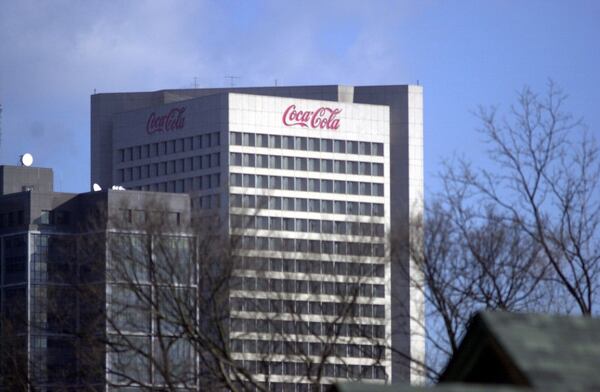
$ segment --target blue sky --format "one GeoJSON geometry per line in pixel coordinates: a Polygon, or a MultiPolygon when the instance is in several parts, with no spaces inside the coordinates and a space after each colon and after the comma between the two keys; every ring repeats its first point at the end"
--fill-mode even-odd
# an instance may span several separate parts
{"type": "Polygon", "coordinates": [[[21,153],[32,152],[37,166],[54,167],[57,191],[89,191],[90,156],[89,137],[89,100],[95,88],[97,92],[136,91],[192,87],[196,78],[198,86],[217,87],[228,85],[225,75],[239,75],[238,86],[311,84],[394,84],[419,83],[425,87],[425,188],[436,190],[435,176],[443,159],[459,153],[479,163],[485,159],[484,148],[476,131],[477,121],[471,113],[480,103],[508,108],[518,90],[527,84],[540,92],[551,77],[569,94],[568,109],[582,117],[595,135],[600,129],[599,93],[600,83],[600,1],[377,1],[60,1],[45,2],[21,0],[4,2],[0,10],[0,102],[3,106],[0,164],[16,164],[21,153]]]}

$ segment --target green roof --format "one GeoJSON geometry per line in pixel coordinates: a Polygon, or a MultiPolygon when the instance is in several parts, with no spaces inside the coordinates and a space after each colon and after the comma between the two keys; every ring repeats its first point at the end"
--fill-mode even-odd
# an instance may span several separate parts
{"type": "Polygon", "coordinates": [[[352,383],[340,384],[336,386],[338,392],[474,392],[561,391],[600,391],[600,319],[591,317],[497,312],[483,312],[477,314],[471,321],[457,352],[450,360],[437,385],[429,387],[404,384],[385,385],[352,383]]]}
{"type": "Polygon", "coordinates": [[[470,325],[457,354],[451,359],[440,381],[462,381],[477,362],[488,361],[490,351],[481,351],[482,342],[489,342],[501,362],[506,361],[507,368],[516,379],[522,377],[525,384],[539,390],[550,389],[568,391],[579,391],[600,390],[600,322],[598,318],[500,312],[482,312],[475,316],[470,325]]]}
{"type": "Polygon", "coordinates": [[[439,384],[434,387],[419,387],[403,384],[384,385],[380,384],[354,383],[342,383],[337,385],[334,391],[341,392],[527,392],[529,389],[513,386],[495,386],[476,384],[448,383],[439,384]]]}

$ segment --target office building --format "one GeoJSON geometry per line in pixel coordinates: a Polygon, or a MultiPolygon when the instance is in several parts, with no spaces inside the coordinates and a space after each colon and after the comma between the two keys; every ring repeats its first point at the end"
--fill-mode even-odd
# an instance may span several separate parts
{"type": "Polygon", "coordinates": [[[107,187],[117,184],[129,189],[190,194],[192,210],[201,215],[215,214],[231,237],[239,257],[230,295],[231,314],[230,337],[235,359],[275,389],[307,390],[306,363],[298,358],[304,355],[317,360],[330,342],[336,354],[323,370],[322,384],[345,378],[359,378],[376,382],[419,381],[418,369],[404,358],[424,359],[424,303],[420,291],[411,284],[421,276],[406,253],[411,221],[422,212],[423,175],[422,154],[422,88],[418,86],[331,86],[314,86],[168,90],[153,92],[96,94],[91,97],[92,182],[107,187]],[[285,347],[292,336],[296,346],[285,347]],[[391,261],[392,243],[398,246],[391,261]]]}
{"type": "MultiPolygon", "coordinates": [[[[133,220],[130,225],[116,225],[107,218],[129,216],[138,219],[148,213],[161,214],[160,218],[183,227],[190,219],[189,197],[185,195],[111,190],[80,194],[53,192],[53,170],[33,167],[0,166],[0,389],[11,391],[104,390],[110,386],[127,384],[128,380],[123,375],[144,373],[143,382],[159,384],[156,366],[143,357],[133,362],[131,350],[126,347],[118,351],[106,345],[107,339],[117,335],[136,339],[150,352],[158,352],[155,326],[148,317],[132,327],[127,321],[139,311],[132,304],[119,299],[132,292],[132,286],[107,272],[130,263],[125,258],[121,263],[110,249],[114,239],[139,238],[146,226],[133,220]],[[149,206],[155,206],[151,212],[143,209],[149,206]]],[[[192,353],[188,348],[183,355],[172,359],[191,362],[192,353]]],[[[174,230],[172,235],[179,239],[190,239],[183,231],[174,230]]],[[[147,279],[138,282],[146,285],[147,279]]]]}

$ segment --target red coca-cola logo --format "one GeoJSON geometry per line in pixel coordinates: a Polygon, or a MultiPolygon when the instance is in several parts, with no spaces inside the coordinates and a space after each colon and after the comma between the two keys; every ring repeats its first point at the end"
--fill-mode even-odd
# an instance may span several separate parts
{"type": "Polygon", "coordinates": [[[314,111],[307,111],[297,110],[295,105],[291,105],[284,111],[282,119],[284,125],[289,126],[300,126],[306,128],[308,127],[316,129],[326,129],[337,130],[340,125],[340,120],[337,118],[338,114],[342,112],[342,109],[337,109],[326,107],[322,107],[314,111]]]}
{"type": "Polygon", "coordinates": [[[151,113],[148,119],[146,128],[147,134],[161,133],[174,131],[183,128],[185,123],[185,118],[184,113],[186,109],[183,107],[179,108],[174,108],[170,110],[167,114],[160,116],[155,113],[156,112],[151,113]]]}

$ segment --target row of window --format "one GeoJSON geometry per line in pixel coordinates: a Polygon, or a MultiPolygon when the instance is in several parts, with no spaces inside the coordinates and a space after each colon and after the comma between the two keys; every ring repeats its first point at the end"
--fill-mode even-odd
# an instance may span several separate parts
{"type": "MultiPolygon", "coordinates": [[[[357,296],[383,298],[385,295],[385,287],[381,284],[375,284],[352,282],[339,282],[312,280],[278,279],[269,279],[264,277],[232,276],[230,283],[230,288],[234,290],[259,291],[279,293],[279,292],[313,294],[337,295],[343,297],[353,297],[357,296]]],[[[331,312],[335,311],[331,308],[331,312]]],[[[369,309],[368,313],[372,313],[369,309]]]]}
{"type": "MultiPolygon", "coordinates": [[[[275,299],[255,298],[246,297],[244,298],[231,298],[231,305],[234,310],[242,311],[255,312],[289,313],[297,315],[305,314],[318,315],[324,315],[344,317],[357,317],[384,318],[385,314],[384,305],[362,304],[342,302],[300,301],[275,299]]],[[[361,335],[343,335],[346,336],[363,336],[361,335]]],[[[349,293],[348,295],[352,296],[355,294],[349,293]]],[[[246,330],[245,332],[254,332],[246,330]]],[[[260,332],[267,332],[262,330],[260,332]]]]}
{"type": "Polygon", "coordinates": [[[355,262],[338,262],[317,260],[303,259],[240,257],[235,258],[235,264],[237,268],[242,270],[263,271],[310,273],[314,274],[337,275],[344,275],[366,277],[385,277],[385,268],[384,264],[361,263],[355,262]]]}
{"type": "Polygon", "coordinates": [[[286,136],[263,134],[232,132],[230,134],[230,145],[236,145],[266,148],[274,148],[309,151],[343,153],[365,155],[383,156],[384,152],[383,143],[377,143],[329,139],[295,136],[286,136]]]}
{"type": "Polygon", "coordinates": [[[171,225],[175,225],[179,226],[181,223],[181,213],[174,211],[150,211],[140,210],[124,209],[120,209],[121,219],[122,217],[122,223],[145,224],[147,220],[151,218],[154,222],[163,222],[171,225]]]}
{"type": "Polygon", "coordinates": [[[141,180],[149,178],[155,178],[161,176],[169,175],[207,169],[220,167],[220,152],[210,154],[202,155],[172,160],[119,169],[118,174],[120,182],[141,180]]]}
{"type": "Polygon", "coordinates": [[[384,215],[384,205],[379,203],[348,202],[339,200],[324,200],[286,197],[244,194],[246,195],[232,193],[230,196],[230,206],[240,208],[252,208],[276,210],[338,214],[352,215],[373,216],[380,217],[384,215]]]}
{"type": "Polygon", "coordinates": [[[286,190],[331,193],[370,196],[384,196],[384,184],[378,183],[352,181],[323,179],[304,178],[296,177],[257,175],[250,174],[230,173],[230,186],[259,188],[266,189],[279,189],[286,190]]]}
{"type": "Polygon", "coordinates": [[[230,166],[255,167],[273,169],[293,170],[332,173],[363,175],[383,176],[384,172],[383,163],[377,163],[313,158],[268,155],[260,154],[238,153],[234,152],[230,154],[230,166]]]}
{"type": "MultiPolygon", "coordinates": [[[[240,360],[235,363],[240,367],[242,367],[252,374],[288,375],[295,376],[304,376],[308,374],[317,377],[320,370],[318,365],[313,365],[310,369],[307,363],[255,361],[251,360],[240,360]]],[[[350,378],[355,380],[366,379],[375,379],[382,380],[386,379],[385,367],[381,366],[363,365],[329,364],[323,364],[322,377],[350,378]]],[[[310,384],[280,383],[269,383],[269,390],[276,392],[301,391],[315,391],[314,386],[310,384]]],[[[319,390],[332,390],[328,387],[319,390]]]]}
{"type": "MultiPolygon", "coordinates": [[[[270,230],[317,233],[334,234],[349,234],[354,235],[384,237],[385,232],[384,224],[365,222],[352,222],[293,218],[288,218],[247,215],[231,215],[231,228],[247,229],[270,230]]],[[[345,212],[336,212],[340,214],[345,212]]]]}
{"type": "Polygon", "coordinates": [[[23,209],[18,211],[12,211],[4,213],[0,213],[0,228],[12,227],[24,224],[24,213],[23,209]]]}
{"type": "Polygon", "coordinates": [[[212,209],[216,209],[220,208],[221,204],[221,199],[219,194],[214,194],[212,195],[207,195],[196,198],[191,198],[191,205],[192,209],[208,210],[212,209]]]}
{"type": "Polygon", "coordinates": [[[196,136],[176,139],[125,148],[118,150],[119,162],[125,162],[155,157],[213,147],[220,146],[220,133],[214,132],[196,136]]]}
{"type": "MultiPolygon", "coordinates": [[[[309,355],[321,357],[325,352],[329,352],[337,357],[364,358],[382,360],[385,354],[385,348],[380,345],[348,344],[332,343],[326,344],[319,342],[308,342],[292,340],[287,341],[252,339],[232,339],[232,351],[239,353],[274,355],[299,355],[304,356],[309,355]]],[[[296,333],[294,329],[290,334],[296,333]]],[[[305,375],[310,374],[305,371],[305,375]]]]}
{"type": "Polygon", "coordinates": [[[343,255],[366,256],[385,257],[385,245],[382,243],[368,243],[337,241],[314,240],[287,238],[252,236],[232,236],[232,245],[239,249],[252,250],[256,250],[294,252],[302,252],[343,255]]]}
{"type": "Polygon", "coordinates": [[[156,183],[137,186],[129,188],[128,189],[148,191],[170,192],[177,193],[184,193],[199,190],[206,190],[221,187],[221,178],[220,173],[213,173],[200,176],[190,177],[182,179],[167,181],[156,183]]]}
{"type": "Polygon", "coordinates": [[[362,324],[348,323],[311,322],[302,320],[280,320],[261,318],[237,318],[233,317],[231,320],[232,331],[236,332],[251,333],[267,333],[279,335],[284,334],[310,335],[315,336],[346,337],[360,337],[370,339],[376,338],[379,339],[385,338],[385,325],[362,324]]]}

